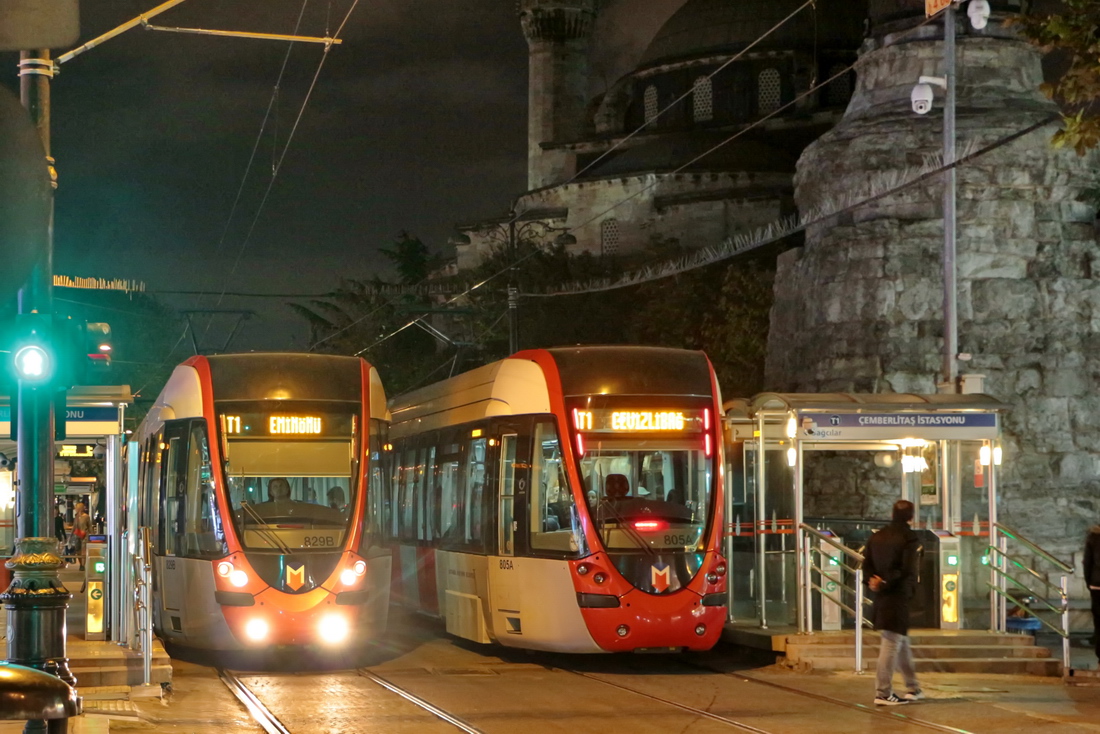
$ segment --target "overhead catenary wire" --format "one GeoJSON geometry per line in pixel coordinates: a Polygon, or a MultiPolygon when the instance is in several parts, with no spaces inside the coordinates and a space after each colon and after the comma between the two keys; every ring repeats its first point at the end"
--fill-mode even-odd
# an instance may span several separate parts
{"type": "MultiPolygon", "coordinates": [[[[854,69],[858,60],[814,87],[809,88],[806,92],[730,136],[696,157],[672,173],[676,173],[709,155],[802,99],[826,86],[834,80],[854,69]]],[[[538,253],[537,249],[512,262],[506,267],[446,301],[443,305],[448,305],[460,299],[494,279],[509,272],[538,253]]],[[[577,226],[571,227],[566,231],[576,231],[657,185],[654,183],[626,197],[598,215],[577,226]]],[[[396,330],[384,336],[355,354],[359,356],[413,325],[424,315],[413,319],[396,330]]],[[[349,329],[369,316],[389,304],[384,304],[315,343],[315,346],[349,329]]],[[[572,293],[555,293],[527,294],[522,293],[519,295],[572,295],[572,293]]],[[[506,225],[519,218],[516,214],[506,225]]]]}
{"type": "MultiPolygon", "coordinates": [[[[243,174],[217,245],[218,252],[224,244],[242,196],[246,184],[273,110],[277,104],[282,82],[294,44],[289,43],[266,110],[264,115],[243,174]]],[[[309,0],[304,0],[295,24],[293,34],[298,34],[309,0]]],[[[207,295],[205,291],[200,291],[199,296],[207,295]]]]}
{"type": "MultiPolygon", "coordinates": [[[[775,25],[756,38],[747,46],[710,73],[706,77],[711,78],[736,61],[807,7],[812,6],[816,10],[817,0],[808,0],[775,25]]],[[[389,301],[374,308],[314,342],[310,347],[310,352],[322,344],[349,330],[384,308],[393,305],[397,301],[389,301]]],[[[651,121],[647,122],[617,142],[613,146],[572,176],[566,183],[570,183],[613,151],[649,126],[651,121]]],[[[679,97],[657,113],[656,119],[689,96],[693,91],[689,91],[679,97]]],[[[519,219],[519,214],[513,211],[510,219],[500,224],[507,227],[519,219]]],[[[485,281],[478,283],[458,296],[466,295],[496,276],[495,274],[485,281]]],[[[534,254],[533,252],[509,265],[509,270],[521,263],[534,254]]],[[[416,322],[411,322],[398,329],[402,331],[416,322]]],[[[414,286],[422,285],[428,278],[424,278],[414,286]]],[[[358,353],[371,349],[374,345],[358,353]]]]}
{"type": "MultiPolygon", "coordinates": [[[[220,305],[227,290],[230,278],[235,274],[244,253],[251,241],[252,236],[290,148],[332,47],[331,43],[326,43],[318,64],[278,159],[273,162],[272,173],[248,230],[238,250],[232,266],[223,279],[222,291],[215,305],[220,305]]],[[[333,36],[337,39],[360,1],[354,0],[333,36]]],[[[273,105],[278,95],[278,82],[269,105],[269,111],[273,105]]],[[[262,136],[262,127],[252,153],[254,157],[262,136]]],[[[289,47],[279,78],[281,80],[290,52],[289,47]]],[[[308,0],[304,0],[302,11],[303,14],[308,0]]],[[[209,322],[204,333],[209,330],[209,322]]]]}
{"type": "Polygon", "coordinates": [[[951,164],[922,169],[910,179],[857,200],[826,211],[820,208],[811,212],[804,218],[793,216],[758,229],[752,236],[727,241],[727,246],[720,248],[705,248],[664,268],[652,266],[623,275],[613,281],[591,282],[582,288],[538,293],[521,293],[522,296],[532,298],[580,295],[603,292],[647,283],[713,264],[767,245],[813,226],[825,224],[837,217],[898,193],[972,161],[1062,118],[1058,113],[1044,118],[959,158],[951,164]]]}
{"type": "MultiPolygon", "coordinates": [[[[805,92],[761,118],[742,128],[673,171],[672,176],[710,155],[761,124],[855,69],[860,63],[859,59],[833,74],[823,81],[811,85],[805,92]]],[[[537,249],[511,262],[505,268],[475,284],[447,301],[443,305],[449,305],[480,288],[490,281],[513,270],[519,265],[538,254],[537,249]]],[[[572,295],[580,295],[587,292],[600,292],[648,281],[639,279],[636,283],[626,283],[609,287],[605,286],[589,290],[560,290],[538,293],[520,293],[526,297],[546,297],[572,295]]],[[[602,217],[657,185],[656,182],[624,198],[599,214],[580,224],[567,228],[567,232],[576,231],[602,217]]],[[[634,272],[640,273],[649,280],[666,277],[690,269],[703,266],[710,263],[701,263],[690,267],[667,272],[659,266],[650,266],[634,272]],[[653,273],[661,273],[654,277],[653,273]]],[[[417,321],[426,316],[417,317],[390,333],[385,335],[355,354],[360,355],[370,350],[413,325],[417,321]]],[[[387,305],[383,304],[370,312],[317,342],[319,344],[348,329],[387,305]]],[[[938,20],[938,16],[932,16],[917,24],[918,28],[938,20]]],[[[781,222],[768,226],[779,230],[792,225],[781,222]]],[[[788,232],[768,241],[773,241],[788,236],[788,232]]],[[[519,214],[514,214],[512,219],[504,224],[518,220],[519,214]]],[[[673,105],[684,99],[684,94],[673,105]]],[[[736,252],[723,256],[728,257],[740,252],[736,252]]],[[[799,8],[797,12],[803,9],[805,5],[799,8]]]]}
{"type": "MultiPolygon", "coordinates": [[[[226,277],[226,282],[236,271],[242,257],[249,244],[270,193],[281,169],[317,83],[332,46],[326,43],[319,62],[293,124],[278,159],[273,166],[272,174],[248,231],[239,249],[232,267],[226,277]]],[[[336,32],[334,37],[339,37],[340,33],[358,4],[360,0],[353,0],[352,4],[336,32]]]]}
{"type": "MultiPolygon", "coordinates": [[[[625,143],[652,126],[664,114],[696,92],[693,87],[656,112],[652,119],[647,120],[624,137],[618,140],[610,147],[575,173],[561,185],[565,185],[573,182],[625,143]]],[[[817,0],[807,0],[801,5],[734,55],[712,71],[700,78],[712,79],[719,73],[737,61],[772,34],[808,7],[813,6],[815,13],[815,27],[816,25],[816,6],[817,0]]]]}

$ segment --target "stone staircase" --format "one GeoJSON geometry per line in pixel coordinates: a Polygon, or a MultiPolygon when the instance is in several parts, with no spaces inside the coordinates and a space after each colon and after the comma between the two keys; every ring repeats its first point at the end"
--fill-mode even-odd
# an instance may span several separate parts
{"type": "MultiPolygon", "coordinates": [[[[1062,674],[1062,660],[1053,657],[1048,649],[1037,646],[1031,635],[968,630],[912,630],[910,636],[917,672],[992,673],[1058,676],[1062,674]]],[[[817,632],[812,635],[785,635],[782,643],[774,646],[785,653],[784,664],[794,669],[805,671],[854,670],[854,631],[817,632]]],[[[863,670],[873,670],[879,651],[879,634],[867,631],[863,637],[863,670]]]]}
{"type": "MultiPolygon", "coordinates": [[[[143,681],[143,663],[140,655],[126,648],[107,642],[94,643],[70,638],[67,647],[70,670],[77,680],[77,688],[113,686],[140,686],[143,681]]],[[[171,682],[172,663],[159,640],[154,640],[151,680],[153,686],[171,682]]]]}

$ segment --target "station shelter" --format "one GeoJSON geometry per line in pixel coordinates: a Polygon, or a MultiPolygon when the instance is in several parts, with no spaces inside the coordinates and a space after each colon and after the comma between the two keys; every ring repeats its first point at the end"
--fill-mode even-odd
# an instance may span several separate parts
{"type": "Polygon", "coordinates": [[[765,393],[748,400],[732,400],[725,404],[726,460],[730,622],[742,625],[805,631],[853,628],[858,596],[854,590],[851,558],[840,547],[860,553],[873,531],[889,522],[892,504],[898,499],[912,500],[917,510],[913,525],[921,539],[920,578],[912,609],[914,627],[949,629],[995,629],[1000,599],[990,588],[998,582],[990,572],[990,532],[997,522],[997,479],[1001,459],[1000,430],[1006,404],[984,394],[795,394],[765,393]]]}
{"type": "MultiPolygon", "coordinates": [[[[107,615],[108,619],[122,619],[124,599],[121,531],[123,422],[126,406],[133,404],[133,397],[128,385],[116,386],[81,386],[70,389],[66,396],[65,439],[55,440],[54,489],[57,500],[88,499],[91,514],[100,506],[104,511],[104,534],[100,539],[107,560],[105,577],[107,615]],[[102,460],[104,468],[102,483],[69,472],[71,463],[83,459],[102,460]]],[[[17,456],[17,442],[11,440],[11,404],[9,396],[0,396],[0,477],[0,555],[8,556],[14,546],[16,499],[14,462],[17,456]]]]}

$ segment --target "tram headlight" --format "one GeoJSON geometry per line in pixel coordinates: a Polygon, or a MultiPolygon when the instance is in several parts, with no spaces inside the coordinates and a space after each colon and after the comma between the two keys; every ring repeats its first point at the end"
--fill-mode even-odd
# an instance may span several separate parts
{"type": "Polygon", "coordinates": [[[713,584],[718,582],[719,578],[717,574],[712,572],[706,575],[706,579],[709,583],[713,584]]]}
{"type": "Polygon", "coordinates": [[[227,561],[223,561],[218,563],[216,568],[218,575],[224,578],[229,576],[234,570],[233,564],[227,561]]]}
{"type": "Polygon", "coordinates": [[[714,573],[719,576],[725,575],[727,568],[725,563],[719,563],[714,569],[714,573]]]}
{"type": "Polygon", "coordinates": [[[345,586],[351,586],[355,585],[359,577],[352,568],[347,568],[342,571],[340,575],[340,581],[345,586]]]}
{"type": "Polygon", "coordinates": [[[353,565],[354,572],[357,576],[361,576],[365,575],[367,568],[367,564],[362,560],[357,560],[353,565]]]}
{"type": "Polygon", "coordinates": [[[257,642],[263,641],[268,635],[270,629],[267,621],[261,618],[253,618],[248,621],[245,627],[245,634],[251,640],[257,642]]]}
{"type": "Polygon", "coordinates": [[[607,579],[606,573],[598,572],[593,577],[593,581],[597,584],[603,584],[607,579]]]}
{"type": "Polygon", "coordinates": [[[701,623],[695,627],[695,633],[699,636],[703,636],[706,632],[706,625],[701,623]]]}
{"type": "Polygon", "coordinates": [[[582,563],[577,566],[577,573],[582,576],[586,575],[590,572],[590,567],[586,563],[582,563]]]}
{"type": "Polygon", "coordinates": [[[228,577],[231,584],[236,587],[240,588],[248,585],[249,579],[248,575],[245,571],[238,569],[231,571],[228,577]]]}
{"type": "Polygon", "coordinates": [[[348,622],[344,616],[336,614],[328,614],[321,619],[318,628],[319,635],[324,642],[330,644],[337,644],[346,640],[349,635],[350,630],[348,622]]]}
{"type": "Polygon", "coordinates": [[[624,624],[622,624],[617,628],[616,632],[619,637],[625,637],[629,634],[630,630],[628,626],[624,624]]]}

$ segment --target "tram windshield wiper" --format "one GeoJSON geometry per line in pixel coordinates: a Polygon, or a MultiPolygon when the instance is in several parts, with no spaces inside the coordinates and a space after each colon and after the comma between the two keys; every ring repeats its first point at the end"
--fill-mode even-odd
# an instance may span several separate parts
{"type": "Polygon", "coordinates": [[[241,506],[257,524],[255,531],[270,545],[280,550],[285,555],[291,554],[291,549],[279,538],[277,534],[266,527],[267,524],[251,506],[245,499],[240,501],[241,506]]]}

